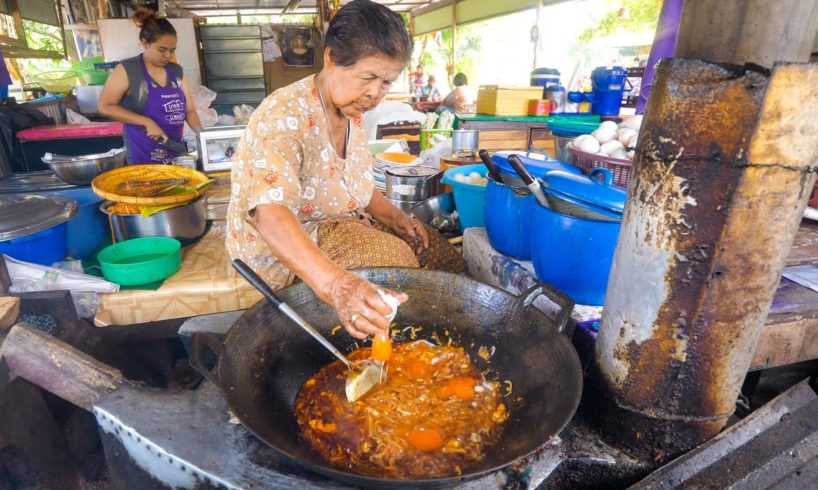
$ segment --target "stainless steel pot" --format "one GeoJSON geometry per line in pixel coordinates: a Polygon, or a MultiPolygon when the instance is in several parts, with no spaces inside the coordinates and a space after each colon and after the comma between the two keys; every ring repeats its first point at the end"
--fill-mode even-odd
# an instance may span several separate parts
{"type": "Polygon", "coordinates": [[[414,166],[403,168],[391,168],[385,171],[386,197],[393,201],[411,201],[415,203],[422,201],[440,194],[440,182],[442,175],[441,171],[432,167],[414,166]]]}
{"type": "Polygon", "coordinates": [[[204,203],[204,197],[200,197],[191,203],[156,213],[148,217],[144,217],[140,214],[109,214],[108,207],[113,203],[106,201],[99,207],[109,218],[115,242],[136,238],[147,237],[168,237],[177,239],[184,244],[192,242],[203,235],[206,225],[206,217],[204,203]]]}
{"type": "Polygon", "coordinates": [[[458,129],[452,131],[452,152],[456,154],[460,151],[472,151],[476,153],[479,148],[479,130],[470,130],[458,129]]]}

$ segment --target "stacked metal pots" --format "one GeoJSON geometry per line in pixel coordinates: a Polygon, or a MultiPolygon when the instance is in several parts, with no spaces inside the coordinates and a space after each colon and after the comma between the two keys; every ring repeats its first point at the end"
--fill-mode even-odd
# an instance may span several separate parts
{"type": "Polygon", "coordinates": [[[385,171],[386,197],[393,205],[406,212],[410,212],[411,208],[422,201],[440,195],[440,181],[443,173],[436,168],[421,166],[413,166],[402,168],[391,168],[385,171]]]}

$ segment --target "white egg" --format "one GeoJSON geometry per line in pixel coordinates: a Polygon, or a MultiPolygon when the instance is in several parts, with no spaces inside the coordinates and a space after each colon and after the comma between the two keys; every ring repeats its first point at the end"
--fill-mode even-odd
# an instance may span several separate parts
{"type": "Polygon", "coordinates": [[[600,145],[596,138],[590,135],[582,135],[574,140],[575,147],[581,151],[589,153],[596,153],[599,149],[600,145]]]}
{"type": "Polygon", "coordinates": [[[631,160],[633,160],[635,153],[634,149],[626,152],[626,157],[631,160]]]}
{"type": "Polygon", "coordinates": [[[629,141],[625,146],[629,148],[634,148],[637,146],[638,138],[638,133],[634,135],[633,135],[631,139],[629,141]]]}
{"type": "Polygon", "coordinates": [[[600,152],[598,152],[594,154],[605,157],[608,157],[611,156],[606,153],[600,152]]]}
{"type": "Polygon", "coordinates": [[[480,181],[483,177],[477,172],[471,172],[468,176],[468,180],[472,183],[476,183],[480,181]]]}
{"type": "Polygon", "coordinates": [[[616,137],[616,129],[608,127],[609,126],[604,127],[600,126],[599,128],[595,130],[591,133],[594,138],[600,143],[604,143],[613,139],[616,137]]]}
{"type": "Polygon", "coordinates": [[[624,148],[618,148],[610,153],[611,158],[623,159],[627,159],[626,152],[624,148]]]}
{"type": "Polygon", "coordinates": [[[465,182],[467,181],[466,177],[462,174],[455,174],[454,176],[454,180],[458,182],[465,182]]]}
{"type": "Polygon", "coordinates": [[[615,131],[617,128],[617,123],[613,121],[605,121],[600,124],[599,128],[608,128],[615,131]]]}
{"type": "Polygon", "coordinates": [[[617,131],[617,139],[624,144],[622,145],[628,146],[629,140],[635,135],[639,133],[633,129],[627,128],[622,128],[617,131]]]}
{"type": "Polygon", "coordinates": [[[612,140],[604,143],[600,146],[599,151],[612,156],[615,151],[620,150],[624,150],[624,145],[620,142],[616,140],[612,140]]]}
{"type": "Polygon", "coordinates": [[[623,121],[624,126],[631,129],[638,131],[640,129],[643,117],[642,115],[635,115],[623,121]]]}

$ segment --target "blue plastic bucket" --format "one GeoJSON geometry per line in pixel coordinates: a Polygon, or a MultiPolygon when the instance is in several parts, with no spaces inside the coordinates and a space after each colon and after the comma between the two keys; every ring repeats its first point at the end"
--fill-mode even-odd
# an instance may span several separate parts
{"type": "Polygon", "coordinates": [[[476,185],[458,181],[453,177],[459,173],[465,176],[475,172],[484,177],[487,173],[487,168],[482,164],[474,164],[450,168],[445,172],[441,182],[451,186],[455,203],[455,207],[458,214],[461,232],[470,227],[484,227],[484,215],[486,186],[476,185]]]}
{"type": "Polygon", "coordinates": [[[492,246],[502,254],[526,260],[531,259],[531,217],[535,199],[527,187],[520,180],[518,185],[511,185],[496,182],[490,177],[486,188],[484,220],[488,238],[492,246]]]}
{"type": "Polygon", "coordinates": [[[63,223],[39,232],[6,241],[0,242],[0,254],[5,254],[18,260],[46,265],[65,259],[67,252],[67,223],[63,223]]]}
{"type": "Polygon", "coordinates": [[[533,206],[531,239],[532,249],[532,259],[536,274],[539,280],[550,284],[562,291],[570,297],[578,304],[603,306],[608,280],[621,223],[617,221],[610,222],[589,220],[563,214],[544,207],[535,202],[533,206]]]}
{"type": "Polygon", "coordinates": [[[560,82],[560,73],[557,69],[549,68],[536,68],[530,74],[530,82],[531,86],[543,86],[543,98],[545,98],[546,89],[553,85],[558,85],[560,82]]]}
{"type": "Polygon", "coordinates": [[[110,226],[106,216],[99,208],[102,198],[96,195],[91,188],[80,188],[53,192],[75,200],[78,206],[78,212],[67,224],[67,240],[68,254],[75,259],[85,259],[91,256],[110,236],[110,226]]]}
{"type": "Polygon", "coordinates": [[[592,104],[592,112],[604,116],[612,116],[619,115],[624,91],[626,84],[631,85],[627,78],[627,70],[618,66],[610,66],[608,67],[597,67],[592,71],[591,78],[594,94],[594,100],[592,104]]]}

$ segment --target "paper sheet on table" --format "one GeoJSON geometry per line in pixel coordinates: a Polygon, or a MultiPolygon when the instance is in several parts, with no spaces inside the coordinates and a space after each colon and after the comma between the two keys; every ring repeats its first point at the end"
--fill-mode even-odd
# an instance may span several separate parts
{"type": "Polygon", "coordinates": [[[812,290],[818,292],[818,266],[812,265],[803,265],[797,266],[786,267],[783,272],[782,276],[794,282],[812,290]]]}

